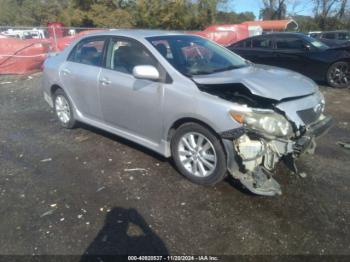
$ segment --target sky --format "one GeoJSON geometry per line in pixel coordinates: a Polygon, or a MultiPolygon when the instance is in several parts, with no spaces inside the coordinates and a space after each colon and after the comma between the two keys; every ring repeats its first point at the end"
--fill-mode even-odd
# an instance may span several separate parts
{"type": "MultiPolygon", "coordinates": [[[[232,4],[228,4],[228,11],[232,11],[241,12],[250,11],[254,13],[257,19],[259,18],[259,11],[262,6],[261,0],[232,0],[232,4]]],[[[312,11],[313,7],[310,0],[295,0],[299,3],[295,9],[295,12],[300,15],[312,15],[312,11]]],[[[293,8],[293,4],[288,4],[288,10],[289,12],[293,8]]],[[[290,1],[291,3],[295,1],[291,1],[290,1]]]]}

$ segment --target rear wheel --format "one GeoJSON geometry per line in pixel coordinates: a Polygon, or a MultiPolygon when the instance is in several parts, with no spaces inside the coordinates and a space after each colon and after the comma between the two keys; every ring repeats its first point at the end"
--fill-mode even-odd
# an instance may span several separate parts
{"type": "Polygon", "coordinates": [[[56,116],[60,123],[64,128],[71,129],[75,127],[76,125],[76,121],[73,114],[73,109],[70,101],[68,97],[62,89],[58,89],[54,94],[53,98],[54,102],[54,108],[56,116]]]}
{"type": "Polygon", "coordinates": [[[330,66],[330,67],[327,74],[327,81],[329,85],[335,88],[344,88],[349,87],[350,83],[350,67],[348,62],[340,61],[341,62],[337,62],[330,66]]]}
{"type": "Polygon", "coordinates": [[[220,142],[220,141],[212,131],[205,127],[196,123],[187,123],[177,129],[171,141],[171,147],[173,159],[179,171],[186,177],[194,183],[206,185],[213,185],[221,181],[225,177],[227,172],[226,157],[223,147],[220,142]]]}

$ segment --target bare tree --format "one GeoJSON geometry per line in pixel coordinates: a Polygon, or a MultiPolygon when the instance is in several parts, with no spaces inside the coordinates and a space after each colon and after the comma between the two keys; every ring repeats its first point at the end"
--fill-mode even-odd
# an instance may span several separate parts
{"type": "Polygon", "coordinates": [[[339,24],[339,22],[343,20],[348,12],[348,0],[314,0],[315,7],[315,17],[317,22],[322,30],[325,30],[331,28],[336,28],[339,24]]]}
{"type": "Polygon", "coordinates": [[[348,6],[348,0],[342,0],[340,6],[340,8],[337,15],[341,20],[343,18],[347,10],[348,6]]]}
{"type": "Polygon", "coordinates": [[[306,10],[310,10],[310,6],[313,6],[313,1],[315,0],[289,0],[288,3],[288,14],[291,16],[296,16],[302,13],[306,10]]]}
{"type": "Polygon", "coordinates": [[[346,11],[348,4],[348,0],[314,0],[315,6],[315,14],[320,17],[325,18],[327,18],[333,16],[340,18],[343,17],[346,11]]]}
{"type": "Polygon", "coordinates": [[[286,6],[287,0],[262,0],[263,8],[262,8],[260,13],[260,17],[264,19],[270,19],[272,20],[281,19],[285,18],[286,14],[287,4],[286,6]]]}

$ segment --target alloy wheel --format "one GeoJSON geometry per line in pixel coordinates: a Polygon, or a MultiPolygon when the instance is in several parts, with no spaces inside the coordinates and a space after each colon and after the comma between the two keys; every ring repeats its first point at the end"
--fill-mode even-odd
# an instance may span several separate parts
{"type": "Polygon", "coordinates": [[[70,108],[69,104],[67,100],[64,96],[60,95],[58,95],[55,99],[55,107],[57,116],[62,123],[66,124],[70,121],[71,117],[70,108]]]}
{"type": "Polygon", "coordinates": [[[335,65],[334,66],[330,72],[329,79],[331,83],[332,84],[338,87],[341,87],[349,85],[350,77],[350,73],[349,64],[347,63],[340,63],[335,65]]]}
{"type": "Polygon", "coordinates": [[[216,167],[217,163],[217,156],[213,145],[208,138],[203,135],[199,133],[194,132],[190,132],[183,135],[179,141],[177,153],[181,163],[186,170],[193,175],[199,177],[206,177],[211,175],[214,171],[216,167]]]}

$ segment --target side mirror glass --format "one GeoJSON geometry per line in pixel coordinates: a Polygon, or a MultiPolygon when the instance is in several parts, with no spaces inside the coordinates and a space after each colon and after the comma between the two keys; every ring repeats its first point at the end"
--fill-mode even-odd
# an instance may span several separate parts
{"type": "Polygon", "coordinates": [[[136,78],[141,79],[154,80],[158,80],[160,79],[160,75],[158,70],[153,66],[149,65],[138,65],[133,68],[133,76],[136,78]]]}

